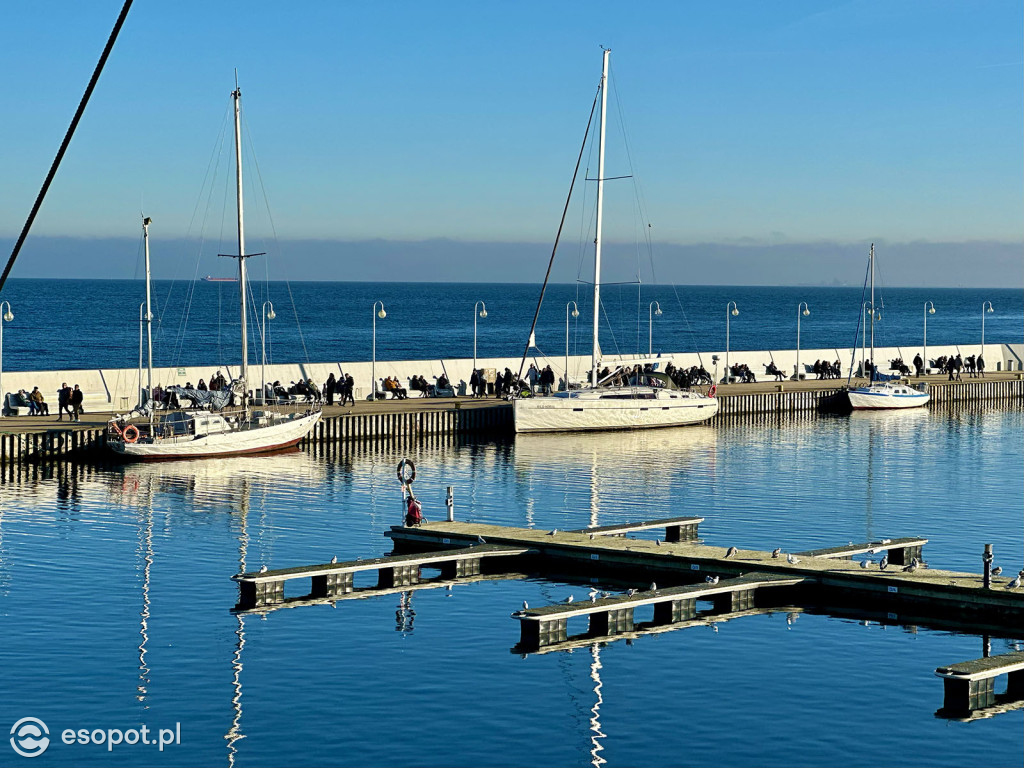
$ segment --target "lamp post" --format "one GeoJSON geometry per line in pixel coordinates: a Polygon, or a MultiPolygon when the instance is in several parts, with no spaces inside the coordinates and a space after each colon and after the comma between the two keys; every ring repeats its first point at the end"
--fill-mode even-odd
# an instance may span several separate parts
{"type": "Polygon", "coordinates": [[[146,303],[142,302],[140,305],[139,318],[139,361],[138,370],[139,380],[138,405],[140,408],[144,405],[143,400],[143,380],[142,376],[143,360],[143,347],[144,315],[146,303]]]}
{"type": "Polygon", "coordinates": [[[373,308],[373,315],[372,320],[373,324],[371,376],[372,382],[372,393],[371,400],[376,401],[377,385],[375,374],[376,340],[376,318],[384,319],[386,314],[382,300],[374,301],[373,308]],[[376,309],[379,303],[380,309],[376,309]]]}
{"type": "Polygon", "coordinates": [[[649,357],[652,357],[652,343],[653,321],[653,315],[661,316],[663,313],[657,300],[650,303],[649,310],[649,357]],[[658,309],[654,309],[655,305],[658,309]]]}
{"type": "Polygon", "coordinates": [[[980,354],[984,356],[985,336],[985,316],[986,312],[991,313],[994,311],[991,301],[985,301],[982,305],[981,348],[980,354]]]}
{"type": "Polygon", "coordinates": [[[730,316],[736,316],[739,314],[738,307],[735,301],[731,301],[727,304],[726,311],[727,330],[726,341],[725,374],[725,382],[728,383],[731,375],[731,370],[729,362],[730,342],[730,316]]]}
{"type": "Polygon", "coordinates": [[[265,301],[262,306],[262,325],[261,334],[262,350],[261,373],[261,402],[266,405],[265,373],[266,351],[266,321],[275,319],[276,315],[271,301],[265,301]],[[269,313],[267,310],[269,305],[269,313]]]}
{"type": "Polygon", "coordinates": [[[569,366],[568,362],[569,354],[569,319],[570,315],[569,306],[573,307],[571,314],[574,319],[580,315],[576,301],[569,301],[566,306],[566,335],[565,358],[565,388],[568,393],[569,389],[569,366]]]}
{"type": "Polygon", "coordinates": [[[927,344],[927,326],[928,314],[935,314],[935,308],[933,302],[929,301],[924,302],[923,321],[923,368],[927,373],[928,367],[927,344]]]}
{"type": "Polygon", "coordinates": [[[487,318],[486,304],[482,301],[477,301],[474,306],[474,335],[473,358],[473,372],[477,371],[477,318],[478,314],[480,318],[487,318]],[[478,306],[480,309],[479,314],[478,311],[478,306]]]}
{"type": "Polygon", "coordinates": [[[0,302],[0,412],[2,412],[4,399],[2,381],[3,365],[3,323],[12,321],[14,317],[11,311],[11,307],[9,301],[0,302]],[[6,305],[6,310],[3,309],[6,305]]]}
{"type": "Polygon", "coordinates": [[[801,315],[806,316],[810,315],[808,303],[802,302],[798,304],[797,325],[796,363],[795,376],[795,380],[799,381],[801,372],[800,365],[800,341],[801,315]]]}

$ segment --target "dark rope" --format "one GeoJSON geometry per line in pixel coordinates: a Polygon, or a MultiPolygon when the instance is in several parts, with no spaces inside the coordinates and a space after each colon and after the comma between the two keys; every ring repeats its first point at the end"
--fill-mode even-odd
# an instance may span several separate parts
{"type": "Polygon", "coordinates": [[[572,178],[568,195],[565,204],[540,294],[518,374],[518,378],[522,379],[525,364],[530,348],[530,342],[534,335],[537,325],[539,315],[562,232],[575,183],[587,143],[589,133],[601,88],[599,86],[593,102],[584,137],[572,178]]]}
{"type": "Polygon", "coordinates": [[[111,33],[75,114],[28,217],[0,279],[0,290],[1,292],[49,188],[72,138],[110,53],[132,4],[133,0],[125,0],[124,5],[111,33]]]}

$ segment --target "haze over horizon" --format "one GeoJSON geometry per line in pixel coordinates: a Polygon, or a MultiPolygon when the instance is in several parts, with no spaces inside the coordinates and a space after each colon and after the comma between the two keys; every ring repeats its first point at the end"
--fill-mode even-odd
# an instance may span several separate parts
{"type": "MultiPolygon", "coordinates": [[[[695,284],[782,285],[860,285],[870,241],[889,285],[1024,287],[1024,81],[1020,3],[916,2],[736,2],[725,7],[652,0],[639,11],[614,2],[551,5],[530,0],[511,6],[470,3],[288,6],[256,1],[236,18],[232,8],[187,1],[134,6],[11,277],[132,277],[138,273],[141,212],[152,216],[155,275],[229,274],[231,264],[215,255],[232,251],[233,202],[220,186],[232,173],[219,151],[230,144],[227,113],[236,67],[245,103],[248,250],[269,253],[253,273],[279,279],[541,282],[600,71],[600,43],[612,48],[608,176],[632,177],[606,185],[606,278],[695,284]]],[[[7,110],[0,129],[0,245],[8,256],[122,3],[63,1],[7,8],[0,40],[7,110]]],[[[557,280],[587,279],[592,226],[586,207],[573,204],[556,267],[557,280]]],[[[580,174],[593,179],[597,164],[589,151],[580,174]]],[[[592,201],[593,186],[582,181],[577,195],[592,201]]]]}

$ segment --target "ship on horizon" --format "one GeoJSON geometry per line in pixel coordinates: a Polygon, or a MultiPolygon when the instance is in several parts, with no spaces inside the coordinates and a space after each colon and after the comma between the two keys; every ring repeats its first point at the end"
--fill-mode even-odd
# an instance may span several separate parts
{"type": "Polygon", "coordinates": [[[234,277],[215,277],[208,275],[201,279],[205,282],[238,282],[238,278],[234,277]]]}

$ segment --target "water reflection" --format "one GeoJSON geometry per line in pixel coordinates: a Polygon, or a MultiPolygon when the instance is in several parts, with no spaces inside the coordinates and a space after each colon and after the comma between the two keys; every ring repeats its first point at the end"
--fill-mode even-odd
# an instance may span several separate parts
{"type": "Polygon", "coordinates": [[[599,710],[603,701],[602,690],[603,684],[599,674],[602,667],[600,659],[600,647],[598,643],[593,643],[590,648],[591,654],[590,677],[594,684],[593,688],[595,700],[591,710],[590,727],[592,734],[590,738],[591,742],[591,765],[597,768],[607,762],[599,753],[604,749],[601,740],[607,737],[601,729],[599,710]]]}

